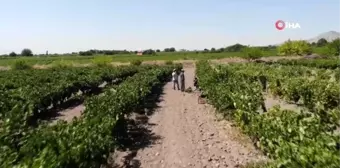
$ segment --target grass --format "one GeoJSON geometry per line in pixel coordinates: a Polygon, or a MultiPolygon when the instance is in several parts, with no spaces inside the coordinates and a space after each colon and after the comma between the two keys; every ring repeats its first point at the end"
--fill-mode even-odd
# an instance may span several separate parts
{"type": "Polygon", "coordinates": [[[98,66],[104,66],[110,64],[112,62],[112,58],[107,56],[97,56],[99,57],[94,57],[93,59],[93,63],[98,66]]]}

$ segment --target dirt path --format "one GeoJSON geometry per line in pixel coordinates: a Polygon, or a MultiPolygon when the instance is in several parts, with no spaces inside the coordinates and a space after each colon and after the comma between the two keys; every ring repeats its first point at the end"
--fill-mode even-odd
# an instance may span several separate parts
{"type": "MultiPolygon", "coordinates": [[[[172,83],[167,83],[164,88],[164,93],[162,97],[163,101],[158,104],[159,108],[149,119],[150,128],[153,134],[160,137],[154,145],[138,150],[135,159],[139,161],[140,167],[147,168],[173,168],[190,167],[194,168],[213,167],[236,167],[239,165],[243,165],[248,162],[264,159],[264,157],[255,150],[248,138],[244,141],[239,141],[239,137],[235,137],[236,128],[231,126],[232,124],[225,121],[222,123],[217,121],[212,107],[208,105],[198,104],[197,96],[193,93],[184,93],[172,90],[172,83]],[[226,131],[223,127],[227,127],[226,131]]],[[[193,87],[192,83],[194,75],[194,68],[185,68],[186,80],[186,87],[193,87]]]]}

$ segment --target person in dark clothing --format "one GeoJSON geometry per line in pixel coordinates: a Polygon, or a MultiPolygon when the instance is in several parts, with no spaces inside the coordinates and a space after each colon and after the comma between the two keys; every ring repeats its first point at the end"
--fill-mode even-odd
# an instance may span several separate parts
{"type": "Polygon", "coordinates": [[[180,78],[180,88],[183,93],[185,90],[185,80],[184,69],[182,69],[179,76],[180,78]]]}
{"type": "Polygon", "coordinates": [[[195,91],[196,90],[200,89],[199,88],[198,83],[198,79],[196,75],[193,82],[194,82],[195,91]]]}

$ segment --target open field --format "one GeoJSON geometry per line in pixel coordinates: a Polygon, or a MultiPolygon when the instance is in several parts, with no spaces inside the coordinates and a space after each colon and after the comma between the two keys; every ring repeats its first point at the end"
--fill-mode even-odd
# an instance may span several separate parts
{"type": "Polygon", "coordinates": [[[314,60],[289,57],[294,60],[277,60],[281,57],[263,57],[264,63],[249,62],[239,58],[226,58],[208,61],[180,60],[179,64],[165,65],[146,65],[160,63],[156,61],[147,61],[141,66],[103,66],[75,67],[0,71],[0,78],[0,155],[0,167],[133,167],[148,167],[152,168],[169,167],[237,167],[255,165],[266,167],[281,165],[285,167],[337,167],[340,163],[338,152],[340,144],[340,138],[336,131],[339,127],[340,78],[339,67],[333,64],[340,60],[318,59],[314,60]],[[169,79],[174,68],[179,69],[184,67],[186,78],[185,82],[186,88],[194,89],[193,82],[194,77],[198,76],[198,84],[201,90],[182,92],[173,89],[169,79]],[[204,99],[208,104],[199,104],[198,99],[204,99]]]}
{"type": "MultiPolygon", "coordinates": [[[[66,62],[70,64],[86,64],[93,63],[94,57],[105,57],[112,62],[120,62],[124,63],[129,62],[136,60],[145,61],[163,61],[186,60],[207,60],[214,59],[233,58],[235,57],[242,58],[246,55],[242,52],[231,52],[211,53],[207,52],[207,53],[188,51],[186,52],[159,52],[154,55],[146,55],[138,56],[135,54],[128,54],[106,55],[98,55],[100,54],[89,56],[69,55],[47,56],[43,56],[21,57],[0,57],[0,66],[4,67],[13,65],[17,60],[22,60],[26,62],[30,65],[45,65],[52,64],[56,62],[66,62]]],[[[272,57],[278,55],[278,52],[275,48],[270,50],[263,50],[263,57],[272,57]]],[[[313,53],[320,54],[322,55],[322,48],[318,47],[313,47],[313,53]]]]}
{"type": "MultiPolygon", "coordinates": [[[[310,66],[312,67],[317,66],[320,68],[327,68],[334,69],[339,67],[339,59],[336,58],[318,59],[317,60],[307,59],[301,56],[270,56],[266,57],[262,57],[257,60],[268,62],[268,64],[274,64],[295,65],[299,65],[310,66]],[[315,64],[318,62],[323,62],[320,64],[315,64]],[[295,61],[289,61],[291,60],[297,60],[295,61]]],[[[39,64],[29,65],[27,61],[21,62],[20,60],[19,63],[24,63],[19,65],[19,69],[23,66],[30,68],[39,69],[55,68],[70,67],[84,67],[95,66],[110,65],[114,66],[127,65],[133,64],[133,62],[110,62],[113,60],[107,57],[97,57],[93,59],[88,63],[81,63],[81,61],[70,62],[66,60],[59,61],[55,61],[50,64],[39,64]]],[[[191,65],[200,60],[206,60],[204,59],[191,59],[193,60],[188,59],[184,60],[179,59],[179,60],[168,61],[166,60],[157,60],[141,61],[141,64],[149,65],[152,64],[158,65],[162,65],[170,63],[170,64],[174,63],[189,64],[191,65]]],[[[228,58],[212,59],[208,59],[213,63],[221,63],[242,62],[248,62],[248,60],[241,57],[226,57],[228,58]]],[[[0,70],[18,69],[17,67],[17,63],[15,63],[11,66],[0,66],[0,70]]]]}
{"type": "MultiPolygon", "coordinates": [[[[235,52],[213,53],[206,53],[184,52],[161,52],[156,55],[146,55],[138,56],[134,54],[126,54],[120,55],[108,56],[112,62],[129,62],[135,60],[147,61],[162,60],[166,61],[169,60],[171,61],[176,60],[186,60],[217,59],[233,57],[242,57],[244,53],[240,52],[235,52]]],[[[8,57],[0,59],[0,66],[9,66],[15,63],[16,60],[20,59],[24,60],[31,65],[39,64],[42,65],[50,64],[56,61],[67,61],[71,63],[84,64],[93,62],[93,58],[100,56],[104,56],[105,55],[83,56],[79,56],[72,55],[68,56],[56,56],[52,57],[50,56],[44,57],[46,56],[35,57],[37,56],[31,57],[18,57],[14,58],[8,57]]],[[[275,56],[277,51],[273,50],[264,52],[264,56],[275,56]]]]}

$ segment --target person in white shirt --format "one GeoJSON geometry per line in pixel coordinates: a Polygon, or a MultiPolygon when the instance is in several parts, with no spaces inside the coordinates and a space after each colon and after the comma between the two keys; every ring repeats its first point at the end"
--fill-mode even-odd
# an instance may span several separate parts
{"type": "Polygon", "coordinates": [[[175,91],[175,85],[177,85],[177,89],[180,90],[179,87],[178,79],[178,75],[176,69],[174,69],[172,73],[173,88],[175,91]]]}

